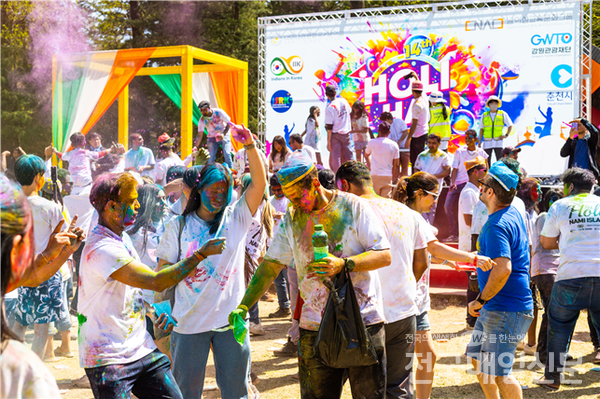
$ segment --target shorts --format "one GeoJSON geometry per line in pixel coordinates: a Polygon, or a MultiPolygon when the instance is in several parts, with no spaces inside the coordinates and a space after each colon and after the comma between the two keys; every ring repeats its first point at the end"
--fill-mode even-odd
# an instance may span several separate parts
{"type": "Polygon", "coordinates": [[[431,329],[427,310],[416,317],[416,331],[430,331],[431,329]]]}
{"type": "Polygon", "coordinates": [[[466,349],[466,356],[479,361],[480,372],[492,376],[507,376],[511,374],[514,361],[514,357],[518,342],[525,338],[530,325],[533,319],[533,311],[513,312],[492,311],[482,308],[476,322],[471,340],[466,349]]]}
{"type": "Polygon", "coordinates": [[[354,144],[355,150],[357,151],[361,150],[365,150],[368,144],[368,141],[355,141],[354,144]]]}
{"type": "Polygon", "coordinates": [[[67,280],[62,282],[62,304],[61,309],[58,320],[55,321],[55,328],[60,332],[69,331],[73,326],[70,316],[69,309],[69,302],[67,296],[67,291],[69,280],[67,280]]]}
{"type": "Polygon", "coordinates": [[[15,317],[17,322],[24,326],[28,326],[32,324],[46,324],[58,320],[62,309],[62,276],[59,270],[58,272],[45,282],[36,287],[18,287],[18,303],[15,312],[15,317]]]}

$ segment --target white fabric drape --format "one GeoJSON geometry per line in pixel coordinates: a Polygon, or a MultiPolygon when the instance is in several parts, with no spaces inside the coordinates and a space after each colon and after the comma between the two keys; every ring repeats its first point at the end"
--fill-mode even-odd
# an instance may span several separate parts
{"type": "Polygon", "coordinates": [[[218,108],[218,104],[216,98],[210,74],[206,72],[201,73],[193,73],[192,82],[192,94],[194,102],[198,105],[200,101],[206,100],[209,101],[212,107],[218,108]]]}

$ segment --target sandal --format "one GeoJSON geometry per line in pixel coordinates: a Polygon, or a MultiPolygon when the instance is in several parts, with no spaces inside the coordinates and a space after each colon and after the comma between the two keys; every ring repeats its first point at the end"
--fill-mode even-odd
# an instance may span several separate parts
{"type": "Polygon", "coordinates": [[[71,351],[67,352],[63,352],[58,348],[54,350],[54,355],[58,357],[61,357],[72,358],[75,356],[71,351]]]}
{"type": "Polygon", "coordinates": [[[535,384],[540,385],[548,389],[553,390],[557,390],[560,388],[560,384],[555,384],[553,380],[547,379],[543,376],[539,378],[535,378],[533,381],[535,384]]]}

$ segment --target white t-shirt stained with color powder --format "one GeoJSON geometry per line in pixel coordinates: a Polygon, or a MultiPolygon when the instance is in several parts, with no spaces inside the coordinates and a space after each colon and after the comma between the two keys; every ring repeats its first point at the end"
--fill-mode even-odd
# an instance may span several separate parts
{"type": "Polygon", "coordinates": [[[428,247],[423,234],[419,229],[418,224],[413,211],[405,205],[393,200],[380,197],[374,198],[365,198],[382,223],[391,248],[392,263],[388,266],[377,269],[381,285],[383,297],[383,304],[386,323],[392,323],[417,314],[418,309],[415,302],[416,290],[416,281],[413,270],[414,251],[428,247]]]}
{"type": "Polygon", "coordinates": [[[557,270],[556,281],[566,280],[587,277],[600,277],[600,197],[587,193],[567,197],[559,200],[550,207],[541,235],[548,237],[559,237],[560,263],[557,270]]]}
{"type": "MultiPolygon", "coordinates": [[[[417,159],[415,163],[415,169],[435,175],[442,172],[444,169],[444,167],[450,167],[450,157],[446,152],[439,150],[435,153],[432,154],[428,149],[418,155],[417,159]]],[[[443,183],[443,179],[438,179],[438,183],[440,188],[440,192],[443,183]]]]}
{"type": "Polygon", "coordinates": [[[417,119],[417,124],[416,128],[412,137],[417,138],[422,136],[428,133],[429,127],[428,123],[430,115],[428,99],[425,95],[421,95],[420,97],[413,102],[411,110],[412,112],[412,120],[417,119]]]}
{"type": "Polygon", "coordinates": [[[325,125],[332,125],[332,133],[346,134],[351,131],[351,116],[350,118],[351,108],[346,99],[342,97],[337,97],[327,105],[325,115],[325,125]]]}
{"type": "Polygon", "coordinates": [[[457,169],[457,175],[455,180],[455,184],[458,185],[465,183],[469,180],[465,165],[464,166],[465,162],[472,160],[480,156],[484,159],[487,159],[488,157],[487,153],[482,148],[476,147],[476,149],[472,151],[468,150],[467,146],[463,146],[458,148],[454,155],[453,163],[452,164],[452,169],[457,169]]]}
{"type": "Polygon", "coordinates": [[[79,324],[79,347],[80,365],[84,368],[92,368],[115,364],[126,364],[139,360],[157,348],[146,329],[145,312],[142,296],[142,290],[122,283],[110,277],[114,272],[134,261],[140,260],[128,234],[124,232],[121,237],[99,223],[93,229],[86,240],[86,244],[81,258],[78,312],[79,324]]]}
{"type": "Polygon", "coordinates": [[[395,159],[399,159],[399,149],[398,144],[386,137],[378,137],[368,142],[365,153],[370,155],[371,170],[371,174],[377,176],[393,176],[393,162],[395,159]]]}
{"type": "Polygon", "coordinates": [[[196,266],[196,271],[177,284],[175,292],[175,304],[172,314],[179,324],[173,330],[180,334],[197,334],[228,326],[228,314],[234,310],[241,301],[245,292],[244,267],[246,236],[253,220],[244,195],[239,200],[225,209],[221,229],[214,235],[209,233],[209,225],[197,216],[195,212],[186,215],[184,229],[181,235],[181,251],[178,255],[179,219],[175,218],[170,221],[155,253],[158,258],[173,264],[189,256],[209,239],[223,236],[226,240],[226,249],[222,254],[210,256],[196,266]]]}
{"type": "Polygon", "coordinates": [[[479,202],[480,192],[479,188],[470,182],[467,182],[459,197],[459,216],[458,214],[459,238],[458,249],[467,252],[471,252],[471,226],[468,226],[465,221],[464,215],[473,215],[475,205],[479,202]]]}
{"type": "MultiPolygon", "coordinates": [[[[312,238],[315,224],[322,224],[329,238],[329,252],[338,257],[349,257],[373,250],[383,250],[391,248],[380,223],[372,223],[377,217],[366,202],[354,195],[335,191],[331,200],[322,210],[309,213],[293,208],[289,208],[275,235],[265,258],[280,264],[289,265],[293,258],[298,275],[298,289],[304,301],[300,323],[301,328],[313,331],[318,331],[329,292],[319,276],[307,267],[314,259],[314,252],[312,244],[312,238]]],[[[377,272],[352,272],[351,276],[365,326],[384,322],[381,291],[377,272]]]]}
{"type": "MultiPolygon", "coordinates": [[[[431,309],[429,292],[430,276],[430,265],[426,270],[421,278],[417,283],[417,290],[415,300],[416,305],[418,310],[417,315],[419,315],[431,309]]],[[[420,213],[413,211],[417,222],[420,233],[423,235],[426,247],[431,241],[437,241],[436,235],[437,229],[429,224],[422,216],[420,213]]]]}

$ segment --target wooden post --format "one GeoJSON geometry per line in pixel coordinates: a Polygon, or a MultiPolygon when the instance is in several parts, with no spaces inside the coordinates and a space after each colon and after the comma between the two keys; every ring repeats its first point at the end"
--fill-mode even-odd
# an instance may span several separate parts
{"type": "Polygon", "coordinates": [[[120,94],[118,98],[118,142],[122,144],[127,151],[128,147],[129,125],[129,86],[125,86],[123,90],[120,94]]]}
{"type": "Polygon", "coordinates": [[[184,158],[191,154],[192,150],[194,133],[193,116],[192,78],[193,70],[193,61],[192,50],[190,46],[185,46],[181,58],[181,144],[181,156],[184,158]]]}

